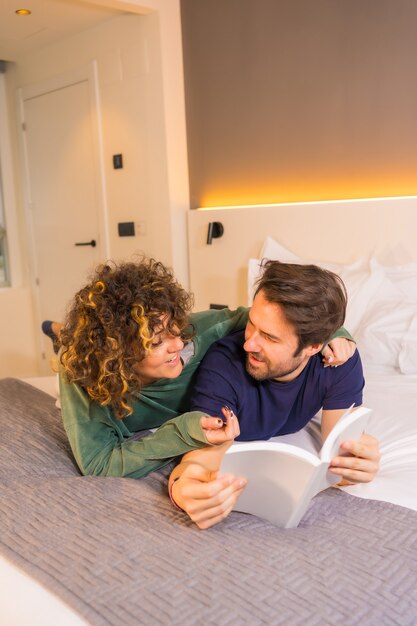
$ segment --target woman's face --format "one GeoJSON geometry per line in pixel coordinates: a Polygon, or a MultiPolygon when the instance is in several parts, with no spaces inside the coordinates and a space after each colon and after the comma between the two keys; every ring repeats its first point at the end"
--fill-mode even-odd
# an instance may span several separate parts
{"type": "Polygon", "coordinates": [[[183,368],[183,364],[180,358],[180,351],[184,348],[184,343],[179,335],[170,333],[166,328],[165,323],[161,320],[161,327],[155,331],[150,352],[140,361],[136,364],[135,369],[143,384],[149,384],[163,378],[175,378],[179,376],[183,368]]]}

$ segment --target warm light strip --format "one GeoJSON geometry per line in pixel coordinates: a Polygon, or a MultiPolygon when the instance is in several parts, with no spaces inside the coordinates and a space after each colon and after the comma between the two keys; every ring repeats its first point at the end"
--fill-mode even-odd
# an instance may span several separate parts
{"type": "Polygon", "coordinates": [[[199,207],[195,210],[202,211],[217,210],[236,209],[262,207],[287,206],[318,205],[316,204],[343,204],[355,202],[374,202],[390,200],[408,200],[413,199],[417,200],[417,196],[388,196],[386,197],[364,198],[363,199],[357,198],[347,199],[306,201],[296,202],[284,202],[260,204],[236,205],[217,206],[207,207],[199,207]]]}

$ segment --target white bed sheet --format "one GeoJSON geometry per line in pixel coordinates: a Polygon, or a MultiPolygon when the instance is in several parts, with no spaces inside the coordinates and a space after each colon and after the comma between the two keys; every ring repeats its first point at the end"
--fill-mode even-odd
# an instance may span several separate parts
{"type": "Polygon", "coordinates": [[[373,409],[368,425],[367,431],[379,440],[381,455],[380,469],[374,480],[370,483],[343,488],[349,493],[359,497],[385,501],[417,510],[417,375],[405,375],[392,368],[364,364],[365,380],[364,405],[373,409]]]}

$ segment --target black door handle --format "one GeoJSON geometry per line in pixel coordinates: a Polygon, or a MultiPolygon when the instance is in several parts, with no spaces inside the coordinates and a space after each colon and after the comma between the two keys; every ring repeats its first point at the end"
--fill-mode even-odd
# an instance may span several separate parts
{"type": "Polygon", "coordinates": [[[96,242],[93,238],[91,241],[87,242],[79,242],[75,243],[75,246],[87,246],[96,247],[96,242]]]}

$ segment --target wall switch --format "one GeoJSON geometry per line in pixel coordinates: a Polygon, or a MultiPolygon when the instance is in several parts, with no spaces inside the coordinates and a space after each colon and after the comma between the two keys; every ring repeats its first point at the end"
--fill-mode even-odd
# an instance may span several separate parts
{"type": "Polygon", "coordinates": [[[121,223],[118,223],[118,233],[120,237],[129,236],[135,236],[135,226],[134,222],[125,222],[121,223]]]}
{"type": "Polygon", "coordinates": [[[122,169],[123,167],[123,155],[121,154],[115,154],[117,155],[113,155],[113,168],[116,169],[122,169]]]}

